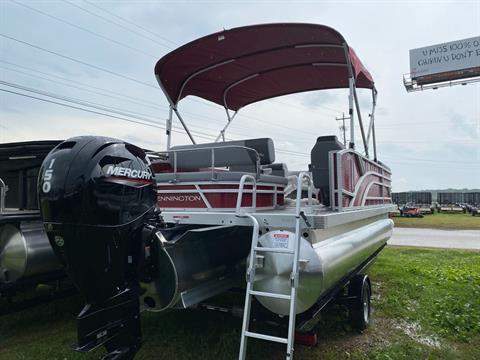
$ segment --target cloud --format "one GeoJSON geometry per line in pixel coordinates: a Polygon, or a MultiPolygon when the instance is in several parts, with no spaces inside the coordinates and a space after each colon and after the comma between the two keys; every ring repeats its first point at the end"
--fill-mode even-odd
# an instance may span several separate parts
{"type": "Polygon", "coordinates": [[[452,128],[456,134],[466,136],[472,139],[477,139],[477,141],[480,141],[480,135],[478,127],[472,120],[472,118],[469,119],[466,114],[461,114],[457,112],[453,112],[448,116],[452,121],[452,128]]]}
{"type": "Polygon", "coordinates": [[[333,92],[325,91],[319,92],[312,92],[300,94],[298,96],[299,100],[300,98],[300,103],[304,106],[311,109],[315,109],[327,105],[331,105],[337,103],[339,100],[339,95],[333,92]]]}

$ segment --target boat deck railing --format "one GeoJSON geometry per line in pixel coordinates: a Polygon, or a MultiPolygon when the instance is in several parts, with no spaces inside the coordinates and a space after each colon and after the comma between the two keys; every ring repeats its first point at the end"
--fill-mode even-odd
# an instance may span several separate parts
{"type": "Polygon", "coordinates": [[[332,210],[336,211],[353,210],[373,206],[392,204],[390,193],[391,187],[391,170],[377,161],[372,160],[352,149],[345,149],[338,151],[331,151],[329,154],[329,176],[330,202],[332,210]],[[351,163],[350,176],[352,183],[354,179],[354,167],[356,166],[360,177],[356,181],[351,191],[345,190],[344,172],[347,166],[343,161],[345,154],[352,154],[355,158],[356,164],[351,163]],[[382,196],[377,197],[369,197],[368,192],[373,185],[380,187],[382,196]],[[368,181],[368,176],[373,176],[379,179],[376,181],[368,181]],[[376,201],[377,203],[373,205],[366,205],[366,201],[376,201]],[[355,205],[356,200],[360,196],[362,200],[359,205],[355,205]],[[348,198],[348,205],[344,206],[344,197],[348,198]],[[362,194],[362,185],[366,187],[362,194]]]}

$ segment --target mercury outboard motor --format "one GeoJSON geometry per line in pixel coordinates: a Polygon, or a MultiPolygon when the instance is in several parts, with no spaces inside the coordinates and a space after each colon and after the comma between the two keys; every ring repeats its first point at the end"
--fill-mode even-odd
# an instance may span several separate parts
{"type": "Polygon", "coordinates": [[[68,274],[85,298],[87,303],[77,318],[78,336],[77,351],[87,352],[103,344],[109,353],[105,359],[131,359],[140,348],[141,334],[139,307],[139,279],[145,272],[140,269],[144,264],[144,241],[145,223],[154,216],[156,195],[152,172],[143,149],[122,141],[103,137],[86,136],[71,138],[56,146],[45,159],[40,171],[38,187],[39,203],[46,230],[52,247],[65,266],[68,274]]]}

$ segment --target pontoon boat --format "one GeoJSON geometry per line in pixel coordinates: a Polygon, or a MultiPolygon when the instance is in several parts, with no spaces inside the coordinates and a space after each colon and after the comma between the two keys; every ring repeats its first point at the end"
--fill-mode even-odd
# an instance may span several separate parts
{"type": "Polygon", "coordinates": [[[377,94],[372,77],[342,35],[324,25],[286,23],[249,26],[226,30],[195,40],[165,55],[155,66],[155,76],[170,105],[169,117],[166,123],[167,151],[147,154],[136,146],[111,138],[79,137],[70,139],[56,147],[44,161],[39,180],[40,204],[47,232],[54,250],[67,265],[67,271],[88,302],[78,318],[78,351],[88,351],[105,344],[111,358],[133,358],[141,344],[140,309],[158,312],[192,307],[233,288],[244,287],[245,297],[239,359],[245,359],[247,340],[253,338],[286,344],[286,359],[293,359],[294,332],[311,330],[315,326],[321,309],[332,300],[341,298],[350,304],[351,317],[357,327],[363,330],[369,321],[371,286],[365,271],[385,245],[394,225],[387,215],[391,209],[391,170],[378,160],[375,143],[375,107],[377,94]],[[350,123],[350,138],[347,148],[333,136],[319,135],[312,148],[310,168],[290,173],[286,164],[276,162],[274,141],[267,138],[226,141],[226,131],[241,109],[256,102],[292,93],[339,88],[349,89],[348,104],[350,123]],[[228,119],[214,142],[198,144],[179,109],[180,101],[188,96],[195,96],[224,107],[228,119]],[[282,337],[256,332],[250,326],[251,318],[256,316],[251,304],[257,304],[278,319],[286,319],[288,330],[282,337]],[[357,94],[358,87],[371,91],[373,106],[365,128],[357,94]],[[172,124],[175,114],[193,144],[172,147],[172,124]],[[358,142],[354,130],[358,123],[361,136],[358,142]]]}

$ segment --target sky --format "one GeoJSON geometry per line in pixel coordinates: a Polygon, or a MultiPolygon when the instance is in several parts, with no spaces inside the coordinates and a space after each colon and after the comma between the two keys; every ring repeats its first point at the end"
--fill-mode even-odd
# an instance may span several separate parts
{"type": "MultiPolygon", "coordinates": [[[[148,149],[164,151],[166,144],[165,121],[168,116],[167,102],[155,81],[153,69],[157,60],[177,47],[202,36],[225,29],[254,24],[276,22],[303,22],[327,25],[339,31],[372,74],[379,94],[375,120],[379,159],[391,167],[393,174],[393,191],[457,188],[480,188],[480,83],[407,93],[403,84],[403,74],[409,73],[409,49],[480,36],[480,1],[94,1],[20,1],[0,0],[0,89],[8,91],[0,91],[0,142],[9,142],[48,139],[61,139],[81,135],[101,135],[119,138],[148,149]],[[63,106],[58,103],[95,111],[89,112],[63,106]],[[65,98],[73,99],[77,104],[66,102],[65,98]]],[[[229,139],[272,137],[278,150],[277,161],[286,162],[290,170],[306,169],[316,137],[333,134],[342,138],[337,118],[348,112],[348,93],[344,89],[290,95],[253,104],[242,109],[227,133],[229,139]]],[[[181,100],[180,109],[186,121],[202,142],[210,142],[226,121],[224,109],[197,98],[181,100]]],[[[370,92],[359,89],[363,117],[367,119],[370,109],[370,92]]],[[[189,140],[181,133],[174,133],[173,144],[186,144],[189,140]]]]}

